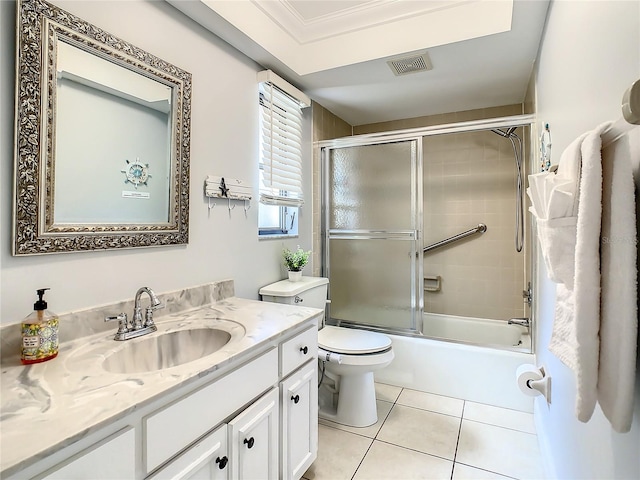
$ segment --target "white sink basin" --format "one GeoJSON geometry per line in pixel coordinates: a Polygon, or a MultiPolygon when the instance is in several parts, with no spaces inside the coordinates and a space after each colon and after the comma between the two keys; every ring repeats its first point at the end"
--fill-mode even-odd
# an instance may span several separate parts
{"type": "Polygon", "coordinates": [[[114,330],[108,333],[102,333],[81,339],[74,344],[63,347],[62,351],[65,365],[69,372],[91,375],[118,374],[139,374],[152,373],[178,366],[194,363],[194,368],[208,369],[213,362],[224,360],[224,350],[235,351],[235,344],[247,335],[244,326],[235,321],[218,317],[215,313],[198,312],[193,315],[187,314],[176,319],[163,320],[156,323],[158,330],[143,336],[123,341],[113,341],[114,330]],[[218,360],[207,358],[214,355],[218,360]]]}
{"type": "Polygon", "coordinates": [[[231,334],[224,330],[213,328],[195,328],[182,330],[165,332],[156,332],[137,339],[124,341],[121,347],[107,355],[102,364],[103,369],[112,373],[134,373],[155,371],[173,367],[197,360],[216,352],[226,345],[232,338],[231,334]]]}

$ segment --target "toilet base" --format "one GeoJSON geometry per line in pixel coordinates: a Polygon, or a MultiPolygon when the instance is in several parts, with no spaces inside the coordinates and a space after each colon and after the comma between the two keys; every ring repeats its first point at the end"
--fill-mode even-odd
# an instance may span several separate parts
{"type": "Polygon", "coordinates": [[[340,377],[337,407],[328,405],[320,407],[319,413],[319,417],[328,420],[345,425],[355,427],[366,427],[374,424],[378,421],[375,391],[374,377],[373,372],[366,372],[354,375],[341,375],[340,377]]]}

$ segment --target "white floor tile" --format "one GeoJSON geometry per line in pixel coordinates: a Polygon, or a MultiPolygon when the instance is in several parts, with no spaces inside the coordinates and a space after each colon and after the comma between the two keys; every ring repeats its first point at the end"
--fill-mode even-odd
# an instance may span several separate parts
{"type": "Polygon", "coordinates": [[[302,477],[311,480],[351,480],[362,459],[372,443],[371,439],[325,426],[319,425],[318,455],[316,460],[302,477]]]}
{"type": "Polygon", "coordinates": [[[475,421],[494,425],[530,433],[535,434],[535,428],[533,414],[519,411],[477,403],[466,401],[464,409],[464,418],[475,421]]]}
{"type": "Polygon", "coordinates": [[[457,463],[455,463],[452,480],[509,480],[511,477],[504,476],[499,474],[457,463]]]}
{"type": "Polygon", "coordinates": [[[439,413],[461,417],[463,409],[464,400],[412,390],[404,388],[397,400],[397,404],[414,407],[439,413]]]}
{"type": "Polygon", "coordinates": [[[319,423],[325,425],[341,430],[346,431],[371,438],[375,438],[394,404],[384,401],[376,400],[378,419],[377,423],[368,427],[353,427],[340,424],[324,419],[319,419],[319,423]]]}
{"type": "Polygon", "coordinates": [[[393,386],[381,383],[375,383],[376,399],[380,400],[393,403],[396,401],[402,390],[402,387],[393,386]]]}
{"type": "Polygon", "coordinates": [[[354,480],[413,479],[450,480],[453,462],[422,453],[377,441],[374,442],[357,471],[354,480]]]}
{"type": "Polygon", "coordinates": [[[539,480],[544,478],[540,453],[535,435],[464,419],[462,423],[458,448],[455,460],[460,463],[520,479],[534,479],[539,480]]]}
{"type": "Polygon", "coordinates": [[[422,452],[453,460],[455,452],[458,434],[461,420],[455,417],[400,405],[394,405],[387,419],[378,433],[377,439],[383,441],[422,452]]]}

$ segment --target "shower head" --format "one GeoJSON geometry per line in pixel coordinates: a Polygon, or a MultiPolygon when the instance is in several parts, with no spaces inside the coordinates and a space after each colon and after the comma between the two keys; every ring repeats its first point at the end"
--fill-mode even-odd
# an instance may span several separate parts
{"type": "Polygon", "coordinates": [[[503,137],[508,138],[515,136],[514,131],[515,131],[517,127],[509,127],[506,131],[498,129],[492,129],[491,131],[503,137]]]}

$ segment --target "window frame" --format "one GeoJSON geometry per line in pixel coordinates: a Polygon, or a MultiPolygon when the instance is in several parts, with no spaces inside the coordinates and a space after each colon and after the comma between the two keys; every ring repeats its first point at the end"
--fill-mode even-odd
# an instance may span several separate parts
{"type": "MultiPolygon", "coordinates": [[[[303,148],[302,133],[302,103],[294,97],[269,81],[259,81],[258,96],[259,120],[259,186],[260,192],[258,222],[258,238],[298,237],[298,223],[300,208],[304,204],[302,187],[304,180],[302,172],[304,167],[302,155],[303,148]],[[259,209],[278,208],[278,224],[265,224],[259,209]],[[276,185],[285,186],[289,185],[291,164],[287,162],[293,157],[294,169],[299,168],[299,174],[293,182],[298,182],[292,191],[277,189],[276,185]],[[271,179],[265,183],[265,171],[268,167],[269,173],[275,173],[276,177],[284,173],[284,183],[271,179]],[[282,109],[284,122],[275,121],[273,113],[282,109]],[[298,117],[298,122],[290,123],[292,117],[298,117]],[[283,126],[289,126],[294,130],[283,129],[283,126]],[[266,141],[264,134],[271,134],[266,141]],[[286,202],[290,195],[291,203],[286,202]]],[[[274,216],[272,211],[267,217],[273,220],[274,216]]]]}

